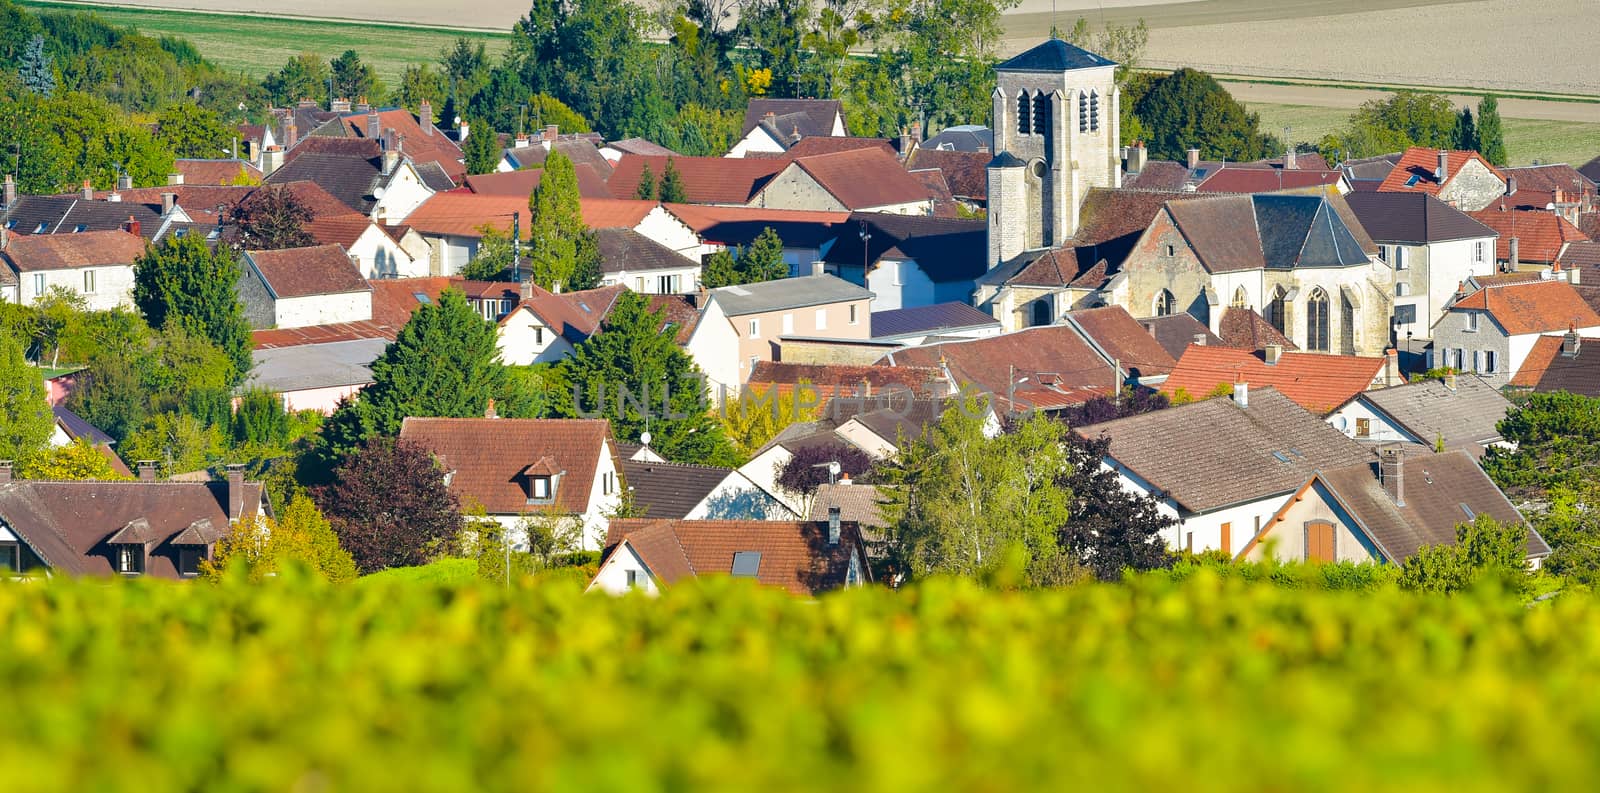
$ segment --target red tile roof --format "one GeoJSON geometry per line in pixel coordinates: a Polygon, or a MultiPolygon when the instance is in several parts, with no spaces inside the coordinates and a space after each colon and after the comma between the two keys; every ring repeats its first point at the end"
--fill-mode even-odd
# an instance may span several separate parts
{"type": "Polygon", "coordinates": [[[365,291],[370,291],[370,287],[341,245],[321,245],[310,247],[268,251],[247,251],[246,255],[276,297],[280,299],[365,291]]]}
{"type": "Polygon", "coordinates": [[[809,384],[828,394],[841,390],[861,389],[869,395],[886,387],[892,387],[902,390],[909,389],[919,394],[928,394],[933,385],[943,377],[940,370],[934,367],[904,366],[893,367],[834,364],[810,364],[768,361],[762,361],[757,364],[748,381],[749,385],[758,388],[777,387],[780,393],[790,393],[794,387],[803,383],[809,384]]]}
{"type": "Polygon", "coordinates": [[[953,195],[958,198],[987,200],[987,164],[994,156],[986,152],[969,152],[950,150],[927,149],[915,148],[905,164],[908,169],[938,169],[943,173],[953,195]]]}
{"type": "Polygon", "coordinates": [[[636,196],[643,168],[647,163],[655,179],[659,180],[670,158],[679,174],[689,203],[744,205],[776,174],[790,164],[781,159],[646,156],[626,154],[616,163],[608,184],[613,196],[630,199],[636,196]]]}
{"type": "Polygon", "coordinates": [[[1382,375],[1385,358],[1284,352],[1275,365],[1270,365],[1250,351],[1229,347],[1190,345],[1160,390],[1170,398],[1180,389],[1193,398],[1203,398],[1219,385],[1243,381],[1253,387],[1270,386],[1306,410],[1321,415],[1333,410],[1372,385],[1382,375]]]}
{"type": "MultiPolygon", "coordinates": [[[[470,176],[465,177],[465,185],[474,193],[483,195],[518,196],[526,200],[541,181],[543,169],[526,169],[514,171],[470,176]]],[[[604,178],[597,173],[592,166],[583,164],[574,166],[580,196],[586,198],[613,198],[604,178]]]]}
{"type": "Polygon", "coordinates": [[[174,163],[174,172],[182,174],[185,184],[206,185],[233,185],[259,182],[264,176],[258,167],[246,161],[233,159],[176,159],[174,163]]]}
{"type": "Polygon", "coordinates": [[[1496,244],[1496,259],[1509,262],[1509,241],[1514,237],[1519,240],[1518,260],[1523,262],[1548,263],[1555,261],[1565,243],[1588,239],[1577,227],[1560,216],[1546,211],[1503,209],[1498,204],[1490,208],[1466,214],[1500,234],[1496,244]]]}
{"type": "Polygon", "coordinates": [[[928,189],[918,180],[907,173],[894,156],[877,149],[857,149],[829,154],[796,158],[791,165],[804,171],[848,209],[857,210],[931,200],[928,189]]]}
{"type": "Polygon", "coordinates": [[[1342,177],[1341,172],[1333,170],[1318,171],[1295,169],[1291,170],[1275,169],[1226,167],[1217,171],[1200,183],[1196,190],[1207,193],[1262,193],[1294,190],[1303,191],[1336,185],[1342,177]]]}
{"type": "Polygon", "coordinates": [[[1517,335],[1565,331],[1571,327],[1585,328],[1600,326],[1600,316],[1584,299],[1577,289],[1564,281],[1546,280],[1537,282],[1483,288],[1455,302],[1449,311],[1485,311],[1510,335],[1517,335]]]}
{"type": "Polygon", "coordinates": [[[1569,355],[1563,352],[1566,335],[1550,335],[1537,338],[1520,369],[1510,380],[1510,385],[1541,391],[1561,391],[1593,397],[1600,396],[1600,337],[1577,337],[1577,349],[1569,355]]]}
{"type": "MultiPolygon", "coordinates": [[[[1423,192],[1437,195],[1442,187],[1437,178],[1440,149],[1413,147],[1405,152],[1377,189],[1381,192],[1423,192]]],[[[1460,173],[1468,161],[1476,160],[1504,182],[1504,175],[1475,151],[1447,151],[1448,174],[1446,181],[1460,173]]]]}
{"type": "Polygon", "coordinates": [[[1101,357],[1072,326],[1057,325],[1033,328],[986,338],[941,343],[897,351],[885,357],[880,365],[931,367],[946,367],[957,385],[973,384],[1004,400],[1010,385],[1008,378],[1029,378],[1029,383],[1015,386],[1018,404],[1045,408],[1080,403],[1098,396],[1112,394],[1118,385],[1112,374],[1110,362],[1101,357]]]}
{"type": "Polygon", "coordinates": [[[700,315],[699,311],[688,296],[680,295],[650,295],[649,300],[651,311],[662,311],[667,322],[676,328],[675,342],[681,346],[687,344],[698,322],[700,315]]]}
{"type": "MultiPolygon", "coordinates": [[[[423,234],[475,237],[482,235],[478,227],[486,225],[509,234],[514,213],[520,215],[525,233],[531,218],[527,196],[487,195],[464,192],[446,192],[433,195],[405,218],[405,223],[423,234]]],[[[652,201],[583,198],[579,202],[585,221],[591,228],[633,227],[645,218],[658,204],[652,201]]]]}
{"type": "Polygon", "coordinates": [[[131,265],[146,251],[146,241],[140,237],[121,230],[107,230],[63,234],[13,235],[8,244],[0,253],[0,258],[20,273],[97,266],[131,265]]]}
{"type": "MultiPolygon", "coordinates": [[[[401,151],[415,162],[435,162],[454,181],[459,184],[466,174],[462,152],[455,142],[429,122],[425,128],[419,123],[418,118],[402,107],[375,111],[378,121],[379,135],[391,128],[402,138],[401,151]]],[[[369,137],[369,113],[350,113],[341,118],[349,137],[360,138],[369,137]]]]}
{"type": "MultiPolygon", "coordinates": [[[[643,560],[663,586],[697,575],[731,574],[734,554],[752,551],[761,555],[755,578],[760,584],[784,588],[795,595],[810,596],[845,585],[851,556],[857,554],[862,546],[858,525],[842,522],[840,543],[828,546],[826,521],[734,521],[625,519],[612,521],[608,533],[608,548],[626,541],[643,560]]],[[[869,572],[863,567],[861,574],[865,578],[869,572]]]]}
{"type": "Polygon", "coordinates": [[[607,447],[611,432],[607,420],[557,419],[411,418],[404,419],[399,438],[419,443],[437,457],[443,470],[451,473],[449,488],[465,503],[480,503],[489,514],[517,514],[527,512],[553,511],[576,515],[585,513],[603,453],[615,457],[615,450],[607,447]],[[523,471],[547,457],[555,469],[564,473],[555,484],[554,504],[530,504],[523,471]]]}
{"type": "Polygon", "coordinates": [[[369,217],[355,212],[351,212],[341,215],[332,215],[313,220],[305,224],[303,228],[318,243],[326,245],[341,245],[349,248],[375,224],[369,217]]]}
{"type": "Polygon", "coordinates": [[[423,303],[417,296],[425,296],[431,303],[437,303],[443,291],[453,286],[459,289],[462,279],[439,276],[421,277],[422,278],[380,279],[370,282],[372,288],[373,322],[381,326],[392,329],[396,333],[408,323],[414,312],[423,303]]]}
{"type": "Polygon", "coordinates": [[[1113,359],[1130,377],[1145,377],[1170,373],[1177,363],[1150,333],[1121,306],[1109,306],[1068,312],[1064,320],[1081,329],[1088,338],[1113,359]]]}
{"type": "Polygon", "coordinates": [[[882,138],[812,135],[803,138],[780,155],[751,154],[746,156],[777,156],[787,159],[865,149],[875,149],[894,157],[898,156],[889,140],[882,138]]]}
{"type": "Polygon", "coordinates": [[[1218,336],[1226,346],[1253,351],[1262,350],[1268,345],[1276,344],[1286,351],[1293,351],[1298,349],[1296,345],[1258,313],[1252,309],[1229,306],[1225,311],[1220,321],[1218,336]]]}

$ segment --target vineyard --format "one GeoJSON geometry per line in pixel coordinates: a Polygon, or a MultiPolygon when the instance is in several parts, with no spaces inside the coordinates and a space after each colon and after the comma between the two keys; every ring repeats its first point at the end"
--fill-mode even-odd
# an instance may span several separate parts
{"type": "Polygon", "coordinates": [[[1600,674],[1600,603],[1572,596],[1531,607],[1499,596],[1421,597],[1382,587],[1366,593],[1301,590],[1199,574],[1039,593],[1004,593],[938,580],[908,592],[860,589],[810,603],[723,580],[676,588],[660,600],[584,596],[567,584],[512,588],[390,579],[343,587],[282,580],[264,586],[60,581],[0,587],[0,674],[8,683],[0,740],[7,790],[451,790],[1141,789],[1420,790],[1591,789],[1600,774],[1600,704],[1593,696],[1600,674]]]}

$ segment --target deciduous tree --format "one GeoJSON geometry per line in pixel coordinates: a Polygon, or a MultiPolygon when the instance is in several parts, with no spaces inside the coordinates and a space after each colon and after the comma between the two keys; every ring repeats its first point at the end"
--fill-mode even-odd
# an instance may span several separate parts
{"type": "Polygon", "coordinates": [[[191,102],[180,102],[169,106],[157,116],[157,136],[179,158],[217,159],[238,156],[230,147],[238,132],[225,125],[215,112],[202,108],[191,102]]]}
{"type": "Polygon", "coordinates": [[[180,237],[169,236],[138,259],[135,264],[134,301],[149,324],[160,330],[176,322],[221,348],[231,360],[234,370],[228,382],[236,384],[251,367],[251,348],[249,327],[235,289],[240,275],[239,265],[232,250],[219,246],[214,252],[198,234],[180,237]]]}
{"type": "Polygon", "coordinates": [[[540,182],[530,196],[529,251],[528,258],[530,275],[534,282],[547,289],[572,291],[575,274],[598,262],[599,251],[592,232],[584,222],[574,167],[570,159],[558,151],[552,151],[546,159],[540,182]]]}
{"type": "Polygon", "coordinates": [[[1402,587],[1419,591],[1448,593],[1464,590],[1482,580],[1492,579],[1513,592],[1524,593],[1531,589],[1532,581],[1526,562],[1527,525],[1520,523],[1502,523],[1487,515],[1479,515],[1471,522],[1457,525],[1457,544],[1424,547],[1402,564],[1399,582],[1402,587]]]}
{"type": "Polygon", "coordinates": [[[21,343],[8,334],[0,334],[0,459],[17,460],[39,451],[47,444],[54,429],[53,414],[46,399],[42,373],[26,361],[21,343]]]}
{"type": "Polygon", "coordinates": [[[237,246],[245,250],[276,250],[311,246],[317,242],[305,228],[314,218],[314,212],[292,191],[278,185],[266,185],[253,191],[229,210],[229,219],[235,228],[237,246]]]}
{"type": "Polygon", "coordinates": [[[486,118],[480,118],[469,122],[469,135],[462,145],[462,150],[468,175],[495,173],[502,156],[502,151],[495,129],[486,118]]]}
{"type": "Polygon", "coordinates": [[[17,476],[23,479],[32,479],[66,481],[93,480],[120,480],[129,478],[114,470],[109,459],[97,448],[84,439],[80,439],[62,446],[44,448],[22,458],[18,463],[17,476]]]}
{"type": "Polygon", "coordinates": [[[299,567],[333,583],[341,583],[355,579],[358,573],[353,557],[339,545],[339,536],[311,499],[301,493],[288,502],[276,519],[260,516],[254,521],[237,525],[217,543],[213,558],[202,563],[202,573],[207,579],[218,580],[237,567],[250,581],[260,581],[284,571],[291,566],[299,567]]]}
{"type": "Polygon", "coordinates": [[[352,556],[360,573],[369,573],[388,568],[423,564],[456,542],[463,525],[456,498],[443,483],[444,473],[427,450],[413,443],[391,438],[375,438],[364,444],[335,470],[332,483],[313,492],[344,548],[352,556]]]}
{"type": "Polygon", "coordinates": [[[1069,434],[1067,438],[1067,473],[1058,480],[1061,487],[1070,494],[1067,518],[1058,531],[1058,540],[1063,551],[1103,581],[1119,580],[1125,571],[1139,571],[1166,567],[1173,561],[1163,533],[1175,525],[1175,520],[1161,512],[1156,498],[1132,494],[1121,486],[1118,475],[1101,464],[1110,445],[1110,439],[1088,440],[1069,434]]]}
{"type": "Polygon", "coordinates": [[[1134,110],[1149,132],[1148,147],[1152,158],[1185,161],[1189,147],[1198,148],[1204,158],[1248,161],[1263,158],[1280,148],[1274,138],[1259,131],[1259,115],[1248,112],[1209,74],[1188,68],[1183,68],[1152,82],[1134,110]]]}

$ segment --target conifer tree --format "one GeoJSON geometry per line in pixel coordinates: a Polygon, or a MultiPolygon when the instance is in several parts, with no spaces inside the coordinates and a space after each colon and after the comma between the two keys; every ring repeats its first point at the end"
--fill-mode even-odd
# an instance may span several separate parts
{"type": "Polygon", "coordinates": [[[664,203],[686,203],[688,199],[678,171],[675,166],[673,158],[669,157],[666,161],[660,180],[658,192],[658,199],[664,203]]]}
{"type": "Polygon", "coordinates": [[[1471,108],[1462,108],[1457,116],[1455,129],[1453,133],[1454,143],[1454,148],[1461,151],[1476,151],[1479,145],[1478,134],[1471,108]]]}
{"type": "Polygon", "coordinates": [[[558,151],[552,151],[546,160],[540,182],[530,196],[529,251],[529,271],[534,282],[547,289],[573,290],[577,273],[583,273],[585,281],[598,263],[599,250],[583,218],[575,169],[570,159],[558,151]]]}
{"type": "Polygon", "coordinates": [[[496,132],[487,119],[477,119],[468,122],[469,135],[462,143],[462,150],[468,175],[473,175],[493,173],[497,168],[502,153],[496,132]]]}
{"type": "Polygon", "coordinates": [[[29,41],[23,53],[19,66],[19,74],[24,86],[37,95],[48,98],[53,96],[56,88],[56,82],[51,55],[45,49],[45,40],[43,34],[35,34],[29,41]]]}
{"type": "Polygon", "coordinates": [[[1477,138],[1478,143],[1477,150],[1493,165],[1498,167],[1507,165],[1507,154],[1503,134],[1503,125],[1498,109],[1497,99],[1492,95],[1487,95],[1480,101],[1478,109],[1477,138]]]}
{"type": "Polygon", "coordinates": [[[654,174],[647,160],[642,167],[639,183],[635,193],[635,198],[641,200],[656,200],[658,196],[657,186],[654,174]]]}

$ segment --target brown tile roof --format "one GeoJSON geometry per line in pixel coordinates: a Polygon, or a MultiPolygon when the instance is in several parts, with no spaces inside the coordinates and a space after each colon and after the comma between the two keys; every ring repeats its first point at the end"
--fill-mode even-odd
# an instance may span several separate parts
{"type": "Polygon", "coordinates": [[[421,234],[469,237],[481,237],[480,226],[488,225],[509,234],[513,214],[518,213],[526,221],[530,213],[527,195],[485,195],[463,192],[445,192],[432,195],[406,217],[405,222],[421,234]]]}
{"type": "Polygon", "coordinates": [[[317,243],[325,245],[340,245],[349,248],[375,224],[369,217],[355,212],[351,212],[341,215],[332,215],[313,220],[304,224],[303,228],[317,243]]]}
{"type": "MultiPolygon", "coordinates": [[[[477,195],[516,196],[526,200],[541,181],[543,169],[524,169],[515,171],[469,176],[465,177],[465,186],[477,195]]],[[[584,198],[613,198],[604,178],[589,165],[585,164],[574,167],[580,196],[584,198]]]]}
{"type": "Polygon", "coordinates": [[[1266,268],[1266,262],[1253,206],[1248,197],[1219,197],[1210,200],[1175,203],[1168,206],[1167,210],[1205,268],[1212,273],[1232,272],[1266,268]]]}
{"type": "Polygon", "coordinates": [[[676,329],[675,342],[681,346],[687,343],[697,325],[700,313],[689,296],[683,295],[649,295],[649,302],[651,311],[662,311],[667,322],[676,329]]]}
{"type": "Polygon", "coordinates": [[[1527,271],[1523,272],[1497,273],[1489,275],[1473,275],[1469,280],[1481,288],[1538,282],[1546,279],[1544,274],[1537,271],[1527,271]]]}
{"type": "Polygon", "coordinates": [[[934,169],[911,170],[907,172],[921,183],[932,199],[934,208],[933,214],[935,217],[952,218],[959,217],[956,201],[942,172],[934,169]]]}
{"type": "Polygon", "coordinates": [[[796,158],[791,165],[801,169],[846,207],[852,210],[862,210],[883,206],[931,200],[932,196],[921,182],[907,173],[894,156],[878,149],[857,149],[827,154],[796,158]]]}
{"type": "Polygon", "coordinates": [[[1007,283],[1013,285],[1051,287],[1066,286],[1078,278],[1080,274],[1077,250],[1072,248],[1053,248],[1045,251],[1010,278],[1007,283]]]}
{"type": "Polygon", "coordinates": [[[1582,233],[1592,240],[1600,241],[1600,211],[1580,213],[1576,224],[1582,233]]]}
{"type": "Polygon", "coordinates": [[[952,194],[957,198],[987,201],[987,164],[993,157],[990,153],[931,149],[917,147],[905,163],[908,170],[937,169],[942,172],[952,194]]]}
{"type": "Polygon", "coordinates": [[[841,520],[856,523],[865,531],[870,528],[881,528],[887,525],[883,513],[883,504],[887,497],[878,486],[862,484],[834,484],[821,486],[812,500],[809,518],[814,521],[827,521],[829,507],[838,506],[841,511],[841,520]]]}
{"type": "Polygon", "coordinates": [[[146,240],[121,230],[111,230],[61,234],[37,235],[13,235],[5,249],[0,250],[0,258],[20,273],[97,266],[129,266],[146,251],[146,240]]]}
{"type": "Polygon", "coordinates": [[[635,137],[606,143],[606,147],[625,154],[672,156],[677,156],[677,153],[665,147],[643,138],[635,137]]]}
{"type": "MultiPolygon", "coordinates": [[[[573,164],[579,175],[581,191],[584,171],[588,171],[603,182],[609,178],[613,170],[612,165],[599,151],[597,137],[584,133],[570,136],[561,136],[551,144],[554,150],[566,156],[573,164]]],[[[520,170],[541,169],[549,155],[544,146],[537,144],[521,148],[511,148],[506,150],[516,161],[520,170]]],[[[660,152],[665,155],[671,152],[660,152]]]]}
{"type": "Polygon", "coordinates": [[[1253,352],[1229,347],[1191,345],[1178,360],[1177,366],[1159,389],[1171,398],[1180,388],[1193,398],[1202,398],[1220,385],[1243,381],[1252,387],[1252,402],[1256,388],[1268,386],[1306,410],[1321,415],[1331,411],[1372,386],[1383,373],[1385,358],[1287,352],[1283,353],[1276,364],[1270,366],[1253,352]]]}
{"type": "MultiPolygon", "coordinates": [[[[739,136],[744,137],[770,114],[774,117],[794,117],[786,120],[797,126],[802,136],[827,136],[833,134],[835,118],[842,116],[843,110],[842,101],[835,99],[802,99],[754,98],[749,101],[739,136]]],[[[785,135],[791,132],[787,127],[778,131],[785,135]]]]}
{"type": "Polygon", "coordinates": [[[1419,380],[1396,386],[1369,391],[1356,397],[1377,409],[1428,446],[1441,440],[1447,449],[1466,448],[1477,457],[1489,443],[1501,440],[1497,426],[1513,405],[1497,389],[1475,375],[1459,375],[1452,388],[1440,379],[1419,380]]]}
{"type": "Polygon", "coordinates": [[[247,161],[232,159],[178,159],[174,161],[174,171],[183,174],[184,184],[205,185],[234,185],[242,181],[259,182],[263,176],[259,168],[247,161]]]}
{"type": "Polygon", "coordinates": [[[319,245],[311,247],[266,251],[246,251],[246,256],[276,297],[280,299],[353,292],[370,291],[371,287],[341,245],[319,245]]]}
{"type": "Polygon", "coordinates": [[[897,351],[888,355],[880,365],[947,368],[956,385],[971,383],[1004,400],[1013,375],[1017,378],[1028,377],[1030,382],[1016,389],[1017,402],[1026,406],[1054,407],[1083,402],[1098,396],[1111,394],[1118,386],[1111,372],[1110,362],[1102,358],[1072,326],[1058,325],[1033,328],[981,339],[947,342],[897,351]]]}
{"type": "Polygon", "coordinates": [[[657,519],[683,519],[733,473],[733,469],[665,462],[636,461],[623,456],[621,463],[623,484],[632,494],[634,507],[639,510],[638,517],[657,519]]]}
{"type": "MultiPolygon", "coordinates": [[[[575,344],[597,333],[612,309],[618,296],[628,290],[622,285],[612,285],[576,292],[556,294],[535,286],[531,287],[532,296],[521,299],[516,311],[526,310],[534,314],[548,327],[570,342],[575,344]]],[[[513,285],[485,284],[486,289],[495,290],[513,285]]],[[[509,321],[511,313],[499,320],[502,325],[509,321]]]]}
{"type": "Polygon", "coordinates": [[[402,422],[400,438],[418,443],[435,455],[444,471],[452,472],[449,487],[465,504],[480,503],[490,515],[553,511],[568,514],[585,513],[602,454],[616,454],[609,446],[610,426],[605,419],[509,419],[408,417],[402,422]],[[523,470],[548,457],[557,470],[565,472],[555,484],[554,504],[530,504],[523,470]]]}
{"type": "Polygon", "coordinates": [[[646,156],[625,154],[615,165],[608,184],[613,196],[632,199],[636,195],[643,168],[647,164],[655,178],[659,180],[670,158],[679,174],[688,203],[744,205],[775,175],[790,164],[782,159],[646,156]]]}
{"type": "Polygon", "coordinates": [[[1317,171],[1300,169],[1289,170],[1233,167],[1225,167],[1215,171],[1197,186],[1197,191],[1208,193],[1262,193],[1330,187],[1337,184],[1342,178],[1342,173],[1334,170],[1317,171]]]}
{"type": "Polygon", "coordinates": [[[894,157],[899,157],[889,140],[883,138],[818,135],[811,135],[804,138],[790,147],[780,156],[789,159],[817,155],[864,149],[875,149],[894,157]]]}
{"type": "Polygon", "coordinates": [[[1541,165],[1502,168],[1501,172],[1508,180],[1514,178],[1519,190],[1531,190],[1549,193],[1561,190],[1574,197],[1582,193],[1596,193],[1596,185],[1571,165],[1562,163],[1541,165]]]}
{"type": "Polygon", "coordinates": [[[1557,332],[1573,327],[1586,328],[1600,325],[1600,316],[1573,286],[1563,281],[1549,280],[1529,283],[1483,288],[1455,302],[1449,310],[1454,311],[1484,310],[1510,335],[1557,332]]]}
{"type": "MultiPolygon", "coordinates": [[[[308,208],[316,219],[332,216],[341,216],[353,214],[362,214],[353,210],[338,198],[313,181],[293,181],[273,186],[288,192],[308,208]]],[[[183,206],[184,197],[180,195],[180,206],[183,206]]]]}
{"type": "MultiPolygon", "coordinates": [[[[460,183],[466,171],[461,150],[454,141],[429,121],[425,129],[419,122],[419,118],[403,108],[375,110],[380,137],[385,130],[392,129],[402,138],[400,149],[408,158],[420,163],[435,163],[456,183],[460,183]]],[[[346,137],[360,139],[369,137],[369,113],[351,113],[341,117],[346,137]]]]}
{"type": "Polygon", "coordinates": [[[627,272],[640,272],[673,268],[698,267],[699,263],[649,238],[630,228],[604,228],[596,230],[597,244],[600,253],[602,270],[608,273],[627,272]]]}
{"type": "Polygon", "coordinates": [[[1550,263],[1556,259],[1565,243],[1588,239],[1578,228],[1561,216],[1541,210],[1500,209],[1498,204],[1493,208],[1467,213],[1475,220],[1492,229],[1500,235],[1496,243],[1496,259],[1509,262],[1509,240],[1516,237],[1519,241],[1518,261],[1534,263],[1550,263]]]}
{"type": "Polygon", "coordinates": [[[1181,191],[1189,180],[1189,170],[1185,164],[1167,161],[1147,161],[1140,172],[1124,176],[1122,184],[1124,189],[1164,191],[1181,191]]]}
{"type": "Polygon", "coordinates": [[[1113,358],[1130,377],[1137,378],[1167,374],[1176,366],[1176,362],[1153,336],[1121,306],[1109,306],[1068,312],[1064,318],[1066,322],[1077,327],[1106,354],[1113,358]]]}
{"type": "Polygon", "coordinates": [[[372,144],[374,152],[370,157],[352,154],[327,154],[315,152],[304,153],[294,158],[266,177],[266,184],[284,184],[297,181],[312,181],[352,210],[365,213],[370,211],[376,203],[373,193],[383,180],[381,160],[375,150],[377,144],[372,144]]]}
{"type": "Polygon", "coordinates": [[[1317,470],[1363,463],[1371,459],[1369,451],[1272,388],[1251,388],[1247,408],[1226,396],[1106,422],[1073,431],[1084,438],[1109,437],[1112,441],[1107,455],[1193,513],[1293,492],[1317,470]]]}
{"type": "Polygon", "coordinates": [[[1600,283],[1600,241],[1585,241],[1569,242],[1557,260],[1563,269],[1578,269],[1583,271],[1582,282],[1590,284],[1600,283]]]}
{"type": "MultiPolygon", "coordinates": [[[[285,165],[304,155],[327,155],[343,157],[357,157],[365,159],[377,158],[381,153],[380,143],[376,140],[330,136],[314,136],[306,135],[285,152],[285,165]]],[[[330,125],[328,129],[337,130],[342,128],[336,125],[330,125]]]]}
{"type": "Polygon", "coordinates": [[[437,303],[443,291],[453,286],[459,287],[461,280],[440,276],[418,278],[380,279],[369,282],[372,288],[373,322],[396,333],[408,323],[416,308],[424,304],[416,295],[425,296],[429,302],[437,303]]]}
{"type": "Polygon", "coordinates": [[[1254,351],[1264,350],[1266,346],[1276,344],[1286,351],[1293,351],[1298,349],[1296,345],[1257,312],[1251,309],[1230,306],[1225,311],[1219,323],[1219,331],[1220,341],[1224,346],[1254,351]]]}
{"type": "Polygon", "coordinates": [[[1223,344],[1223,340],[1211,333],[1205,324],[1200,322],[1188,313],[1180,312],[1172,315],[1142,318],[1137,320],[1157,341],[1168,354],[1175,360],[1180,357],[1190,344],[1195,343],[1195,335],[1204,335],[1206,345],[1223,344]]]}
{"type": "Polygon", "coordinates": [[[828,394],[860,388],[869,394],[890,387],[926,394],[941,377],[940,369],[932,367],[904,366],[894,367],[796,363],[772,361],[759,361],[747,382],[755,388],[777,387],[780,393],[787,393],[800,383],[807,383],[828,394]]]}
{"type": "Polygon", "coordinates": [[[852,214],[848,212],[834,212],[671,203],[662,205],[666,210],[685,224],[705,241],[733,245],[744,244],[758,236],[765,227],[773,227],[788,244],[796,245],[806,241],[814,242],[818,246],[834,238],[836,231],[831,225],[847,222],[852,214]]]}
{"type": "Polygon", "coordinates": [[[643,221],[659,204],[654,201],[633,199],[583,198],[580,202],[580,207],[585,223],[591,228],[633,228],[643,221]]]}
{"type": "MultiPolygon", "coordinates": [[[[216,529],[229,526],[227,482],[51,481],[15,481],[0,485],[0,520],[54,570],[73,575],[114,575],[114,550],[105,541],[131,524],[140,523],[138,532],[151,539],[146,546],[145,575],[178,579],[177,552],[172,541],[198,521],[208,521],[216,529]]],[[[242,495],[243,516],[250,520],[261,508],[261,483],[246,481],[242,495]]]]}
{"type": "MultiPolygon", "coordinates": [[[[612,521],[607,546],[626,540],[643,559],[657,579],[666,586],[692,576],[731,574],[735,552],[758,552],[762,558],[755,578],[763,585],[781,587],[796,595],[811,596],[844,586],[851,557],[863,546],[856,524],[843,523],[839,545],[827,546],[827,522],[799,521],[705,521],[632,519],[612,521]]],[[[864,568],[860,571],[864,578],[870,574],[864,568]]]]}
{"type": "Polygon", "coordinates": [[[1568,336],[1543,336],[1536,339],[1522,366],[1510,380],[1510,385],[1542,392],[1563,391],[1593,397],[1600,397],[1600,337],[1576,337],[1574,350],[1568,355],[1563,346],[1568,336]]]}
{"type": "Polygon", "coordinates": [[[1431,194],[1364,192],[1349,194],[1344,198],[1371,239],[1388,243],[1420,243],[1478,238],[1492,236],[1495,231],[1467,214],[1447,204],[1431,194]]]}
{"type": "MultiPolygon", "coordinates": [[[[1423,192],[1437,195],[1442,188],[1436,176],[1439,162],[1439,149],[1413,147],[1406,150],[1378,188],[1379,192],[1423,192]]],[[[1504,175],[1475,151],[1448,151],[1447,155],[1448,179],[1459,173],[1469,160],[1476,160],[1504,182],[1504,175]]]]}

